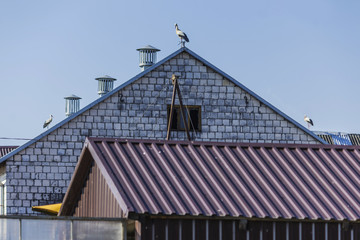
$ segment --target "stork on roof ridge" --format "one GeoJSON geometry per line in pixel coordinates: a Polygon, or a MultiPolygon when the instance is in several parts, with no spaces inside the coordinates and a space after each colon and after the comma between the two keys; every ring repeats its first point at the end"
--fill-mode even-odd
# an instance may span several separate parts
{"type": "Polygon", "coordinates": [[[48,127],[50,123],[51,123],[53,119],[53,115],[50,115],[50,118],[45,121],[43,125],[43,129],[44,128],[48,127]]]}
{"type": "Polygon", "coordinates": [[[177,23],[175,25],[176,33],[179,37],[180,38],[180,42],[179,45],[180,43],[182,47],[185,47],[185,41],[188,42],[189,42],[189,39],[185,33],[179,29],[177,23]]]}
{"type": "Polygon", "coordinates": [[[306,114],[304,117],[304,121],[307,122],[308,126],[308,129],[310,129],[310,125],[313,126],[314,126],[314,124],[312,120],[313,119],[310,119],[306,114]]]}

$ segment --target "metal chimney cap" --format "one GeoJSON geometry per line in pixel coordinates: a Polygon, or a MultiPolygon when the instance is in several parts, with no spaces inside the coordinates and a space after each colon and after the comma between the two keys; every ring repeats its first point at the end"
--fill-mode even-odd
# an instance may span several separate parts
{"type": "Polygon", "coordinates": [[[154,47],[150,45],[147,45],[147,46],[140,48],[136,49],[137,51],[146,50],[151,50],[155,52],[160,51],[161,51],[161,50],[154,47]]]}
{"type": "Polygon", "coordinates": [[[76,100],[77,99],[81,99],[81,97],[79,97],[73,94],[70,95],[66,97],[63,98],[66,99],[72,99],[76,100]]]}
{"type": "Polygon", "coordinates": [[[110,77],[112,76],[105,75],[102,77],[95,78],[95,80],[100,80],[104,79],[116,81],[117,79],[110,77]]]}

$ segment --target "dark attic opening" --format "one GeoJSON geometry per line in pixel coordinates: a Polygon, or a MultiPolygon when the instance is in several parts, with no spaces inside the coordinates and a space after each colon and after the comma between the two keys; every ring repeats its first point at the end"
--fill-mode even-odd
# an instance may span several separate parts
{"type": "MultiPolygon", "coordinates": [[[[173,111],[173,116],[170,124],[171,130],[181,131],[185,131],[185,123],[190,131],[201,131],[201,106],[189,106],[185,105],[184,107],[185,111],[184,110],[186,124],[181,116],[181,112],[180,105],[175,105],[173,111]]],[[[167,121],[169,125],[170,113],[171,105],[167,105],[167,121]]]]}

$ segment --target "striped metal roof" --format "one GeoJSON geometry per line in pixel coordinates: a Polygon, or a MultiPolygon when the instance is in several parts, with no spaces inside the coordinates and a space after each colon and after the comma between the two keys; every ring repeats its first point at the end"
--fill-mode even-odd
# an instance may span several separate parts
{"type": "Polygon", "coordinates": [[[323,139],[330,144],[332,144],[333,146],[334,142],[332,136],[331,136],[327,134],[317,134],[319,137],[323,139]]]}
{"type": "Polygon", "coordinates": [[[0,146],[0,157],[2,157],[9,153],[19,147],[17,146],[0,146]]]}
{"type": "Polygon", "coordinates": [[[352,134],[337,132],[325,132],[315,131],[314,133],[324,140],[330,144],[341,145],[360,145],[360,134],[352,134]]]}
{"type": "MultiPolygon", "coordinates": [[[[89,152],[96,162],[119,203],[125,212],[172,215],[252,217],[265,218],[344,220],[360,220],[360,147],[347,146],[275,144],[225,143],[135,140],[102,139],[89,138],[82,152],[89,152]]],[[[69,189],[76,181],[76,175],[82,175],[76,172],[69,189]]],[[[82,157],[78,164],[84,161],[82,157]]]]}
{"type": "Polygon", "coordinates": [[[360,145],[360,134],[349,134],[349,137],[353,145],[360,145]]]}

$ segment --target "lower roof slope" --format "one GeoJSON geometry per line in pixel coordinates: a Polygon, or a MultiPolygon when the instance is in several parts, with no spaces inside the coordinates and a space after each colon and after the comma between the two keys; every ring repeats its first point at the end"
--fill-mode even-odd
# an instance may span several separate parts
{"type": "MultiPolygon", "coordinates": [[[[89,138],[82,152],[88,152],[96,162],[119,203],[127,213],[173,215],[250,217],[265,218],[344,220],[360,220],[360,147],[351,146],[268,144],[196,142],[108,139],[89,138]]],[[[81,175],[77,167],[69,189],[77,183],[77,175],[81,175]]],[[[67,194],[64,203],[75,197],[67,194]]],[[[80,163],[86,158],[80,158],[80,163]]]]}

